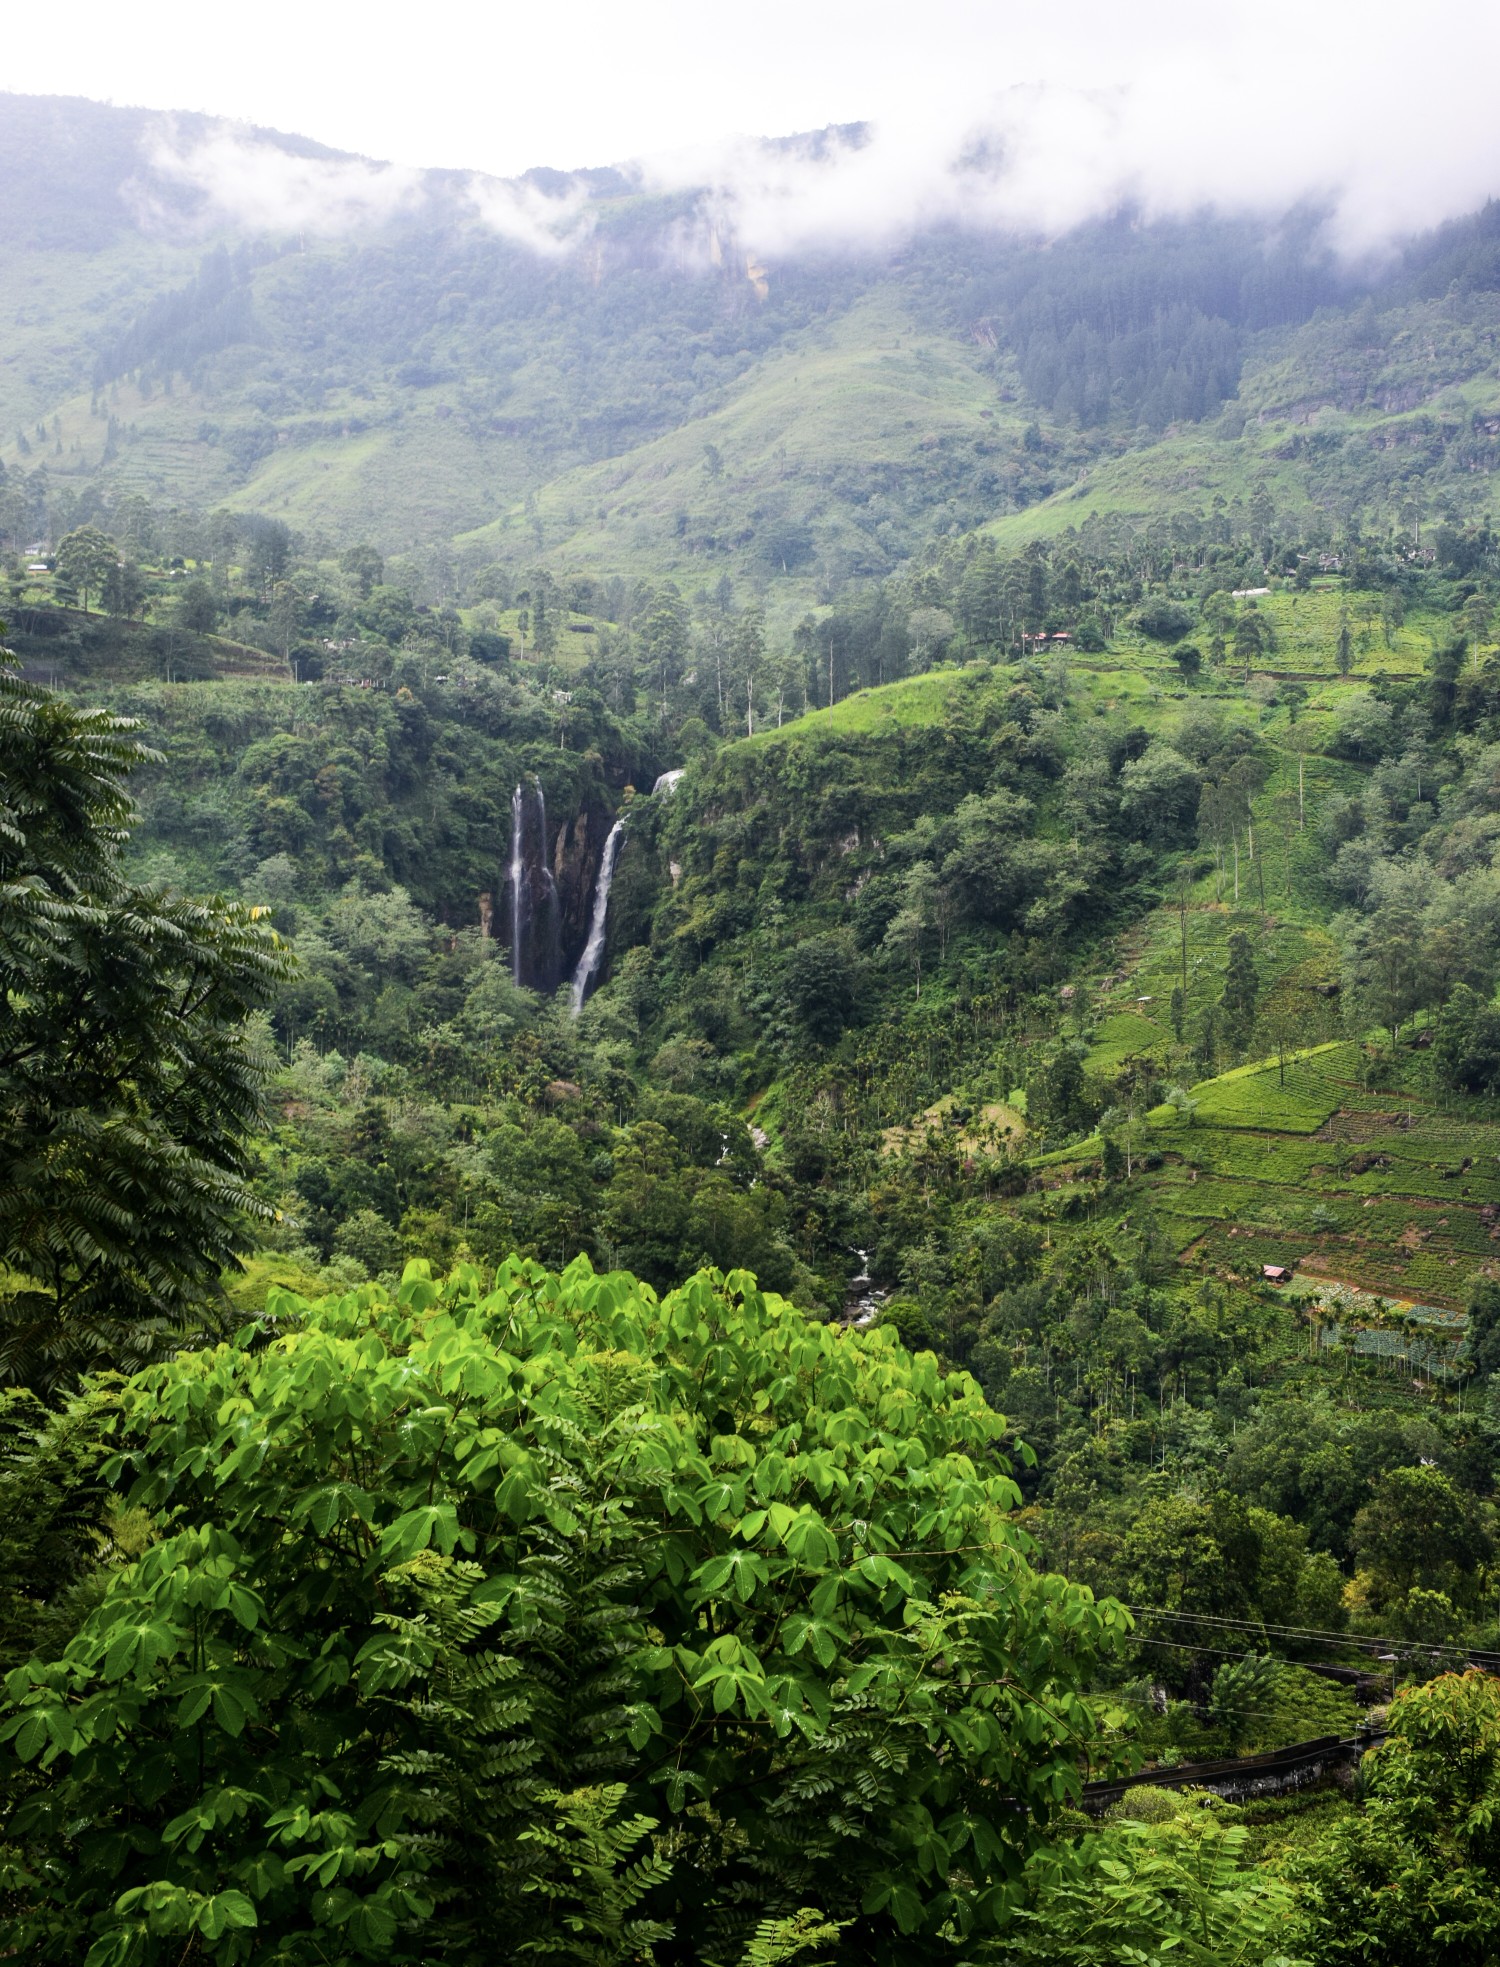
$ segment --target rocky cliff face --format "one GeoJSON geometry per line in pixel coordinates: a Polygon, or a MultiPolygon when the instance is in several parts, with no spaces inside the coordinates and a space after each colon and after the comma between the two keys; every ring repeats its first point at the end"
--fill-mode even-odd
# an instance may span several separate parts
{"type": "Polygon", "coordinates": [[[551,867],[559,910],[560,943],[566,974],[571,974],[587,942],[593,899],[606,840],[615,817],[599,799],[589,799],[580,810],[558,827],[551,855],[551,867]]]}
{"type": "Polygon", "coordinates": [[[496,928],[511,941],[514,975],[525,986],[549,994],[572,973],[587,943],[594,893],[613,816],[600,797],[589,797],[577,812],[556,822],[548,818],[544,790],[534,779],[517,787],[512,809],[512,839],[503,913],[497,910],[496,928]]]}

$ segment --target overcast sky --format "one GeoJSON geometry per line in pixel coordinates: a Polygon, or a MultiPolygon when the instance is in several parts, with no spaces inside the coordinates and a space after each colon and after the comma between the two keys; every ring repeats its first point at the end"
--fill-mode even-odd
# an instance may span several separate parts
{"type": "Polygon", "coordinates": [[[901,0],[762,0],[734,9],[681,0],[425,6],[268,0],[234,10],[165,0],[131,8],[75,0],[63,16],[37,5],[7,22],[0,63],[3,87],[244,118],[400,164],[457,166],[504,176],[543,163],[567,169],[647,156],[657,179],[720,178],[770,246],[834,232],[897,227],[976,202],[1004,222],[1028,211],[1044,226],[1060,225],[1125,194],[1159,210],[1284,203],[1307,191],[1332,200],[1346,241],[1357,248],[1472,206],[1500,188],[1500,122],[1494,107],[1500,28],[1497,0],[1432,0],[1399,8],[1382,0],[1078,0],[901,0]],[[732,141],[860,119],[878,124],[877,146],[817,181],[770,176],[732,141]],[[996,131],[1008,145],[1005,171],[975,173],[961,161],[996,131]]]}

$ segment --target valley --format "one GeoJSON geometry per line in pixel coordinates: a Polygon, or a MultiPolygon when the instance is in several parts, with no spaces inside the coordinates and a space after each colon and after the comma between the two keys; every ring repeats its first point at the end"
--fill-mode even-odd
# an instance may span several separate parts
{"type": "Polygon", "coordinates": [[[0,225],[0,477],[4,1167],[0,1172],[0,1641],[15,1762],[0,1779],[0,1892],[36,1960],[148,1967],[186,1932],[217,1963],[485,1957],[498,1922],[564,1961],[1113,1962],[1092,1924],[1114,1880],[1149,1960],[1334,1967],[1340,1921],[1395,1964],[1451,1873],[1473,1936],[1500,1902],[1490,1846],[1456,1821],[1437,1740],[1464,1735],[1495,1791],[1500,1402],[1500,319],[1495,204],[1358,264],[1335,254],[1317,215],[1095,218],[1053,240],[938,223],[893,246],[775,256],[727,233],[703,198],[622,170],[478,182],[385,169],[262,130],[233,139],[355,202],[274,226],[233,215],[137,110],[0,96],[0,166],[20,188],[0,225]],[[1329,1739],[1366,1787],[1220,1794],[1179,1774],[1329,1739]],[[77,1881],[44,1855],[66,1821],[77,1881]]]}

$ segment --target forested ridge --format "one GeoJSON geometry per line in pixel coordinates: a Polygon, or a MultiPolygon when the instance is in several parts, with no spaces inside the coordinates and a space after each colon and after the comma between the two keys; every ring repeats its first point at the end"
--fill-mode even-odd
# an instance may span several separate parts
{"type": "MultiPolygon", "coordinates": [[[[19,552],[137,495],[159,510],[227,505],[400,557],[404,582],[430,600],[455,600],[486,570],[677,580],[690,590],[726,577],[756,587],[775,621],[900,568],[935,535],[999,523],[1015,541],[1118,514],[1136,524],[1177,511],[1179,486],[1346,518],[1399,507],[1409,490],[1467,520],[1485,510],[1482,477],[1495,463],[1495,207],[1420,236],[1376,265],[1339,260],[1313,207],[1266,222],[1209,217],[1149,222],[1124,209],[1050,242],[940,226],[893,247],[770,255],[724,231],[697,193],[651,191],[627,172],[541,173],[481,195],[452,174],[428,173],[390,208],[281,230],[219,211],[193,160],[214,130],[190,117],[164,131],[143,112],[59,99],[6,98],[0,109],[0,161],[14,190],[0,257],[18,299],[0,391],[0,538],[19,552]],[[577,226],[538,250],[484,221],[484,196],[577,226]]],[[[273,132],[247,133],[269,172],[344,168],[357,184],[378,170],[273,132]]]]}
{"type": "Polygon", "coordinates": [[[0,703],[0,1906],[15,1957],[47,1964],[491,1959],[688,1963],[1490,1963],[1500,1925],[1500,1512],[1500,546],[1492,520],[1493,210],[1416,243],[1376,278],[1324,257],[1315,213],[1284,226],[1095,224],[1046,254],[945,233],[884,264],[662,266],[663,205],[600,173],[594,266],[401,223],[375,241],[228,240],[145,273],[106,198],[120,161],[105,145],[70,253],[124,252],[129,296],[79,348],[75,408],[25,414],[0,492],[7,597],[0,703]],[[321,502],[286,461],[405,424],[439,404],[449,505],[321,502]],[[806,394],[890,356],[897,394],[859,399],[874,447],[819,459],[814,500],[786,443],[806,394]],[[1211,1766],[1321,1740],[1292,1787],[1211,1766]],[[186,461],[177,476],[136,469],[148,426],[186,461]],[[683,519],[631,510],[634,459],[683,519]],[[913,376],[951,422],[906,425],[913,376]]]}

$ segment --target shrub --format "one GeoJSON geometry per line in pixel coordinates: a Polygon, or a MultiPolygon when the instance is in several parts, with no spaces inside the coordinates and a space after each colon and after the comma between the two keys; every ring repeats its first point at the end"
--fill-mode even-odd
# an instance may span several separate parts
{"type": "Polygon", "coordinates": [[[27,1960],[113,1967],[183,1955],[219,1962],[487,1959],[500,1933],[510,1951],[624,1960],[671,1928],[679,1958],[737,1959],[761,1921],[814,1903],[850,1928],[841,1959],[940,1946],[940,1933],[999,1921],[1005,1881],[1077,1785],[1077,1758],[1099,1732],[1079,1689],[1125,1615],[1029,1565],[995,1417],[970,1378],[909,1357],[890,1334],[818,1326],[741,1274],[703,1273],[662,1300],[627,1274],[596,1276],[582,1259],[560,1277],[511,1259],[486,1295],[470,1268],[437,1285],[414,1263],[394,1296],[375,1284],[316,1305],[273,1292],[271,1325],[141,1374],[121,1389],[116,1475],[157,1536],[81,1619],[62,1653],[7,1677],[9,1940],[27,1960]]]}
{"type": "Polygon", "coordinates": [[[1154,640],[1171,643],[1181,640],[1193,627],[1194,615],[1183,606],[1168,600],[1155,599],[1148,601],[1136,610],[1132,620],[1141,633],[1154,640]]]}

